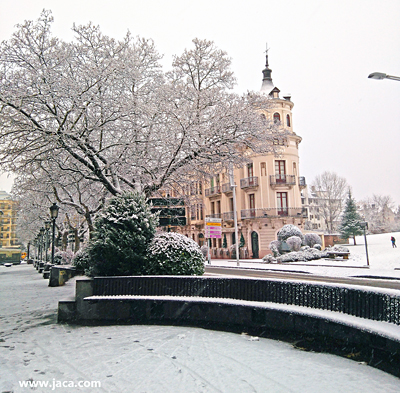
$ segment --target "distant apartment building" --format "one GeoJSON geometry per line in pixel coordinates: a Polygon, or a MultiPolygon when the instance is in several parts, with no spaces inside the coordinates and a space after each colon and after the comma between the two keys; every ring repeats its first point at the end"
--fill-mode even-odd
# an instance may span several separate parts
{"type": "Polygon", "coordinates": [[[9,247],[18,246],[18,241],[16,233],[17,209],[17,202],[13,201],[10,195],[4,191],[0,191],[0,246],[4,248],[9,247]]]}
{"type": "MultiPolygon", "coordinates": [[[[280,90],[273,84],[267,54],[266,59],[266,67],[263,71],[261,94],[265,94],[270,98],[271,106],[260,111],[260,116],[280,124],[288,133],[284,141],[277,142],[282,149],[279,155],[271,153],[252,157],[252,161],[240,168],[236,168],[233,173],[236,186],[237,213],[239,232],[239,240],[243,234],[245,245],[241,251],[241,258],[261,258],[270,252],[269,245],[271,241],[276,240],[278,231],[286,224],[293,224],[303,229],[306,217],[302,208],[301,191],[306,185],[305,178],[300,176],[298,148],[302,138],[294,132],[292,110],[294,105],[290,96],[279,97],[280,90]]],[[[187,209],[187,226],[177,227],[178,231],[195,240],[199,245],[203,245],[205,241],[205,217],[222,218],[222,239],[212,239],[211,257],[232,257],[231,251],[236,241],[235,237],[233,203],[233,193],[227,172],[213,175],[208,184],[194,183],[190,192],[190,205],[187,209]]]]}
{"type": "MultiPolygon", "coordinates": [[[[312,231],[326,233],[332,232],[329,228],[326,220],[329,215],[330,204],[332,204],[332,209],[342,211],[342,200],[336,200],[328,199],[325,192],[317,190],[312,185],[311,187],[307,186],[302,191],[302,205],[306,214],[306,219],[304,229],[307,231],[312,231]]],[[[341,214],[333,222],[333,231],[335,231],[340,223],[341,214]]]]}

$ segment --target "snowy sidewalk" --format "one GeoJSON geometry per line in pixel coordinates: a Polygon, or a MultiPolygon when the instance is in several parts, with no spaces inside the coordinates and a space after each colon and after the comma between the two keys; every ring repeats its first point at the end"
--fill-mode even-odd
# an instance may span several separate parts
{"type": "Polygon", "coordinates": [[[51,288],[30,264],[10,267],[0,267],[0,392],[29,392],[34,389],[18,387],[23,381],[49,383],[49,387],[36,388],[37,392],[134,392],[161,393],[198,392],[303,392],[398,392],[399,379],[380,371],[347,359],[325,354],[299,351],[286,343],[243,335],[192,328],[159,326],[109,326],[83,327],[56,324],[57,300],[73,295],[75,280],[71,280],[63,287],[51,288]],[[59,384],[86,384],[95,383],[98,387],[57,387],[59,384]]]}

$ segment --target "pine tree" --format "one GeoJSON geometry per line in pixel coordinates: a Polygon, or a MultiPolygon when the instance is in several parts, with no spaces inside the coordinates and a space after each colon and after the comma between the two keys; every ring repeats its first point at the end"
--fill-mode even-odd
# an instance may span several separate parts
{"type": "Polygon", "coordinates": [[[227,248],[227,241],[226,234],[224,234],[222,246],[222,248],[227,248]]]}
{"type": "Polygon", "coordinates": [[[362,220],[361,216],[357,213],[357,207],[355,201],[352,197],[350,190],[348,193],[348,197],[345,204],[345,208],[343,214],[341,222],[338,229],[340,233],[342,238],[346,239],[347,238],[352,237],[355,245],[356,245],[356,241],[355,236],[363,234],[360,224],[362,220]]]}
{"type": "Polygon", "coordinates": [[[239,248],[241,248],[245,246],[245,240],[242,232],[240,239],[239,248]]]}

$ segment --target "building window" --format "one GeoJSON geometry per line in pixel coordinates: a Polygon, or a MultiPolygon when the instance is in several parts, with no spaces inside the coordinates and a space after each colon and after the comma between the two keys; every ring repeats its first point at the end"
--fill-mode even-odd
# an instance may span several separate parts
{"type": "Polygon", "coordinates": [[[288,214],[288,209],[287,196],[287,192],[277,192],[277,205],[278,215],[283,216],[289,215],[288,214]]]}
{"type": "Polygon", "coordinates": [[[274,123],[276,123],[280,122],[281,118],[280,119],[280,114],[276,112],[275,112],[273,116],[274,123]]]}
{"type": "Polygon", "coordinates": [[[261,169],[261,176],[265,176],[267,175],[266,170],[266,163],[264,162],[262,162],[260,167],[261,169]]]}
{"type": "Polygon", "coordinates": [[[255,209],[255,194],[250,194],[249,197],[249,208],[251,209],[255,209]]]}
{"type": "Polygon", "coordinates": [[[275,170],[276,182],[279,183],[284,183],[286,180],[286,173],[285,160],[276,160],[275,163],[275,170]]]}
{"type": "Polygon", "coordinates": [[[260,116],[263,123],[265,124],[267,119],[266,118],[265,114],[261,114],[260,116]]]}
{"type": "Polygon", "coordinates": [[[249,178],[254,176],[253,165],[253,163],[247,165],[248,175],[249,178]]]}
{"type": "Polygon", "coordinates": [[[289,114],[287,114],[286,119],[287,127],[290,127],[291,125],[290,121],[290,117],[289,114]]]}
{"type": "Polygon", "coordinates": [[[297,164],[295,163],[293,163],[293,175],[297,176],[297,164]]]}

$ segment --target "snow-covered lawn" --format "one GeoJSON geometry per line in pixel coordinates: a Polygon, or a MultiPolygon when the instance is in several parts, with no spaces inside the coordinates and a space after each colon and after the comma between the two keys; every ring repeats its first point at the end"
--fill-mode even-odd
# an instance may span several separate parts
{"type": "MultiPolygon", "coordinates": [[[[308,272],[312,274],[331,276],[358,276],[362,275],[380,277],[396,278],[400,279],[400,247],[396,248],[392,248],[390,238],[394,235],[400,245],[400,232],[377,234],[367,236],[367,242],[369,261],[369,266],[367,266],[366,250],[365,245],[364,236],[356,237],[356,246],[351,239],[350,244],[344,245],[350,249],[350,255],[348,260],[337,258],[335,260],[327,259],[316,260],[307,262],[297,262],[281,264],[263,264],[261,259],[255,260],[240,260],[240,267],[273,270],[297,271],[308,272]]],[[[211,266],[236,266],[236,261],[230,260],[211,260],[211,266]]]]}

